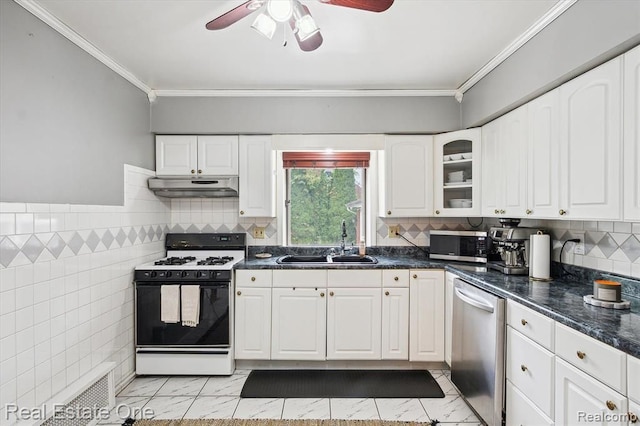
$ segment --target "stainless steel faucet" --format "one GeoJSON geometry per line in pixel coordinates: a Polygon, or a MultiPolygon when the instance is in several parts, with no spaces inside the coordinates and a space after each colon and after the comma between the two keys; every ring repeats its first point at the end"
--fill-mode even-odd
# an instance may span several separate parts
{"type": "Polygon", "coordinates": [[[347,237],[346,224],[345,220],[343,220],[342,223],[342,231],[341,248],[341,252],[340,250],[341,255],[345,255],[345,238],[347,237]]]}

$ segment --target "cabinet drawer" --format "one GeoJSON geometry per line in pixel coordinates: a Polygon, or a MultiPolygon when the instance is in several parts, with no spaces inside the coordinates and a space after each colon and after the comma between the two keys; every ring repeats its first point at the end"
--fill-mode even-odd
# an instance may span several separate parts
{"type": "Polygon", "coordinates": [[[553,425],[554,423],[548,418],[530,401],[507,379],[506,386],[506,425],[534,426],[553,425]]]}
{"type": "Polygon", "coordinates": [[[556,355],[621,393],[626,394],[626,354],[564,325],[556,323],[556,355]]]}
{"type": "Polygon", "coordinates": [[[509,326],[507,330],[507,356],[506,377],[536,405],[547,417],[553,417],[553,412],[553,390],[554,354],[541,347],[509,326]]]}
{"type": "Polygon", "coordinates": [[[304,287],[311,288],[326,287],[327,283],[327,270],[273,270],[273,287],[304,287]]]}
{"type": "Polygon", "coordinates": [[[409,287],[410,275],[409,270],[397,269],[390,270],[382,270],[382,281],[384,287],[409,287]]]}
{"type": "Polygon", "coordinates": [[[272,287],[272,270],[237,270],[235,273],[235,277],[236,287],[272,287]]]}
{"type": "Polygon", "coordinates": [[[516,330],[534,341],[550,351],[554,351],[554,323],[555,321],[545,316],[511,300],[507,300],[507,324],[516,330]]]}
{"type": "Polygon", "coordinates": [[[634,424],[640,422],[640,403],[637,403],[631,400],[629,400],[629,425],[634,424]]]}
{"type": "Polygon", "coordinates": [[[327,281],[329,287],[381,287],[382,279],[382,275],[380,270],[328,270],[327,281]]]}
{"type": "MultiPolygon", "coordinates": [[[[628,378],[628,392],[627,394],[630,400],[632,400],[640,404],[640,359],[634,357],[630,355],[627,356],[628,378]]],[[[636,414],[640,415],[640,413],[636,413],[636,414]]]]}

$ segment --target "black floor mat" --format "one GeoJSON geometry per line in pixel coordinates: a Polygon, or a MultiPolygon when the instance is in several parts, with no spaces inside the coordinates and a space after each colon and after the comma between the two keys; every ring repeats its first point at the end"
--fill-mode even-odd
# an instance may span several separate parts
{"type": "Polygon", "coordinates": [[[245,398],[443,398],[444,394],[436,381],[427,370],[252,370],[244,385],[240,397],[245,398]]]}

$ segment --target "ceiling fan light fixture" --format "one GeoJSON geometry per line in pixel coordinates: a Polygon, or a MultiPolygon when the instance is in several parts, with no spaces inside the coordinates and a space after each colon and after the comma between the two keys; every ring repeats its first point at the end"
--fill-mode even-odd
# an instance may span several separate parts
{"type": "Polygon", "coordinates": [[[315,21],[311,16],[312,15],[307,14],[296,20],[296,29],[300,40],[304,41],[320,31],[320,29],[317,25],[315,21]]]}
{"type": "Polygon", "coordinates": [[[267,6],[267,10],[270,16],[276,21],[281,22],[287,22],[292,15],[293,11],[293,5],[291,0],[269,0],[267,6]]]}
{"type": "Polygon", "coordinates": [[[272,39],[275,32],[277,28],[277,24],[269,15],[265,13],[260,13],[256,18],[251,26],[254,29],[259,33],[269,39],[272,39]]]}

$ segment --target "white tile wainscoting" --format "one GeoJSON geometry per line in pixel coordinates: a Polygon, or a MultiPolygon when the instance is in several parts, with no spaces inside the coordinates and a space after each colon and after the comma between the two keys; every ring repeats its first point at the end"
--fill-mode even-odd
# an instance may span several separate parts
{"type": "Polygon", "coordinates": [[[154,175],[153,171],[125,165],[125,206],[0,203],[0,405],[4,411],[5,404],[16,403],[21,407],[37,407],[96,366],[104,361],[116,361],[115,377],[117,386],[126,383],[134,373],[133,332],[133,297],[132,274],[134,265],[164,256],[164,239],[170,219],[170,203],[157,197],[147,189],[147,179],[154,175]]]}

